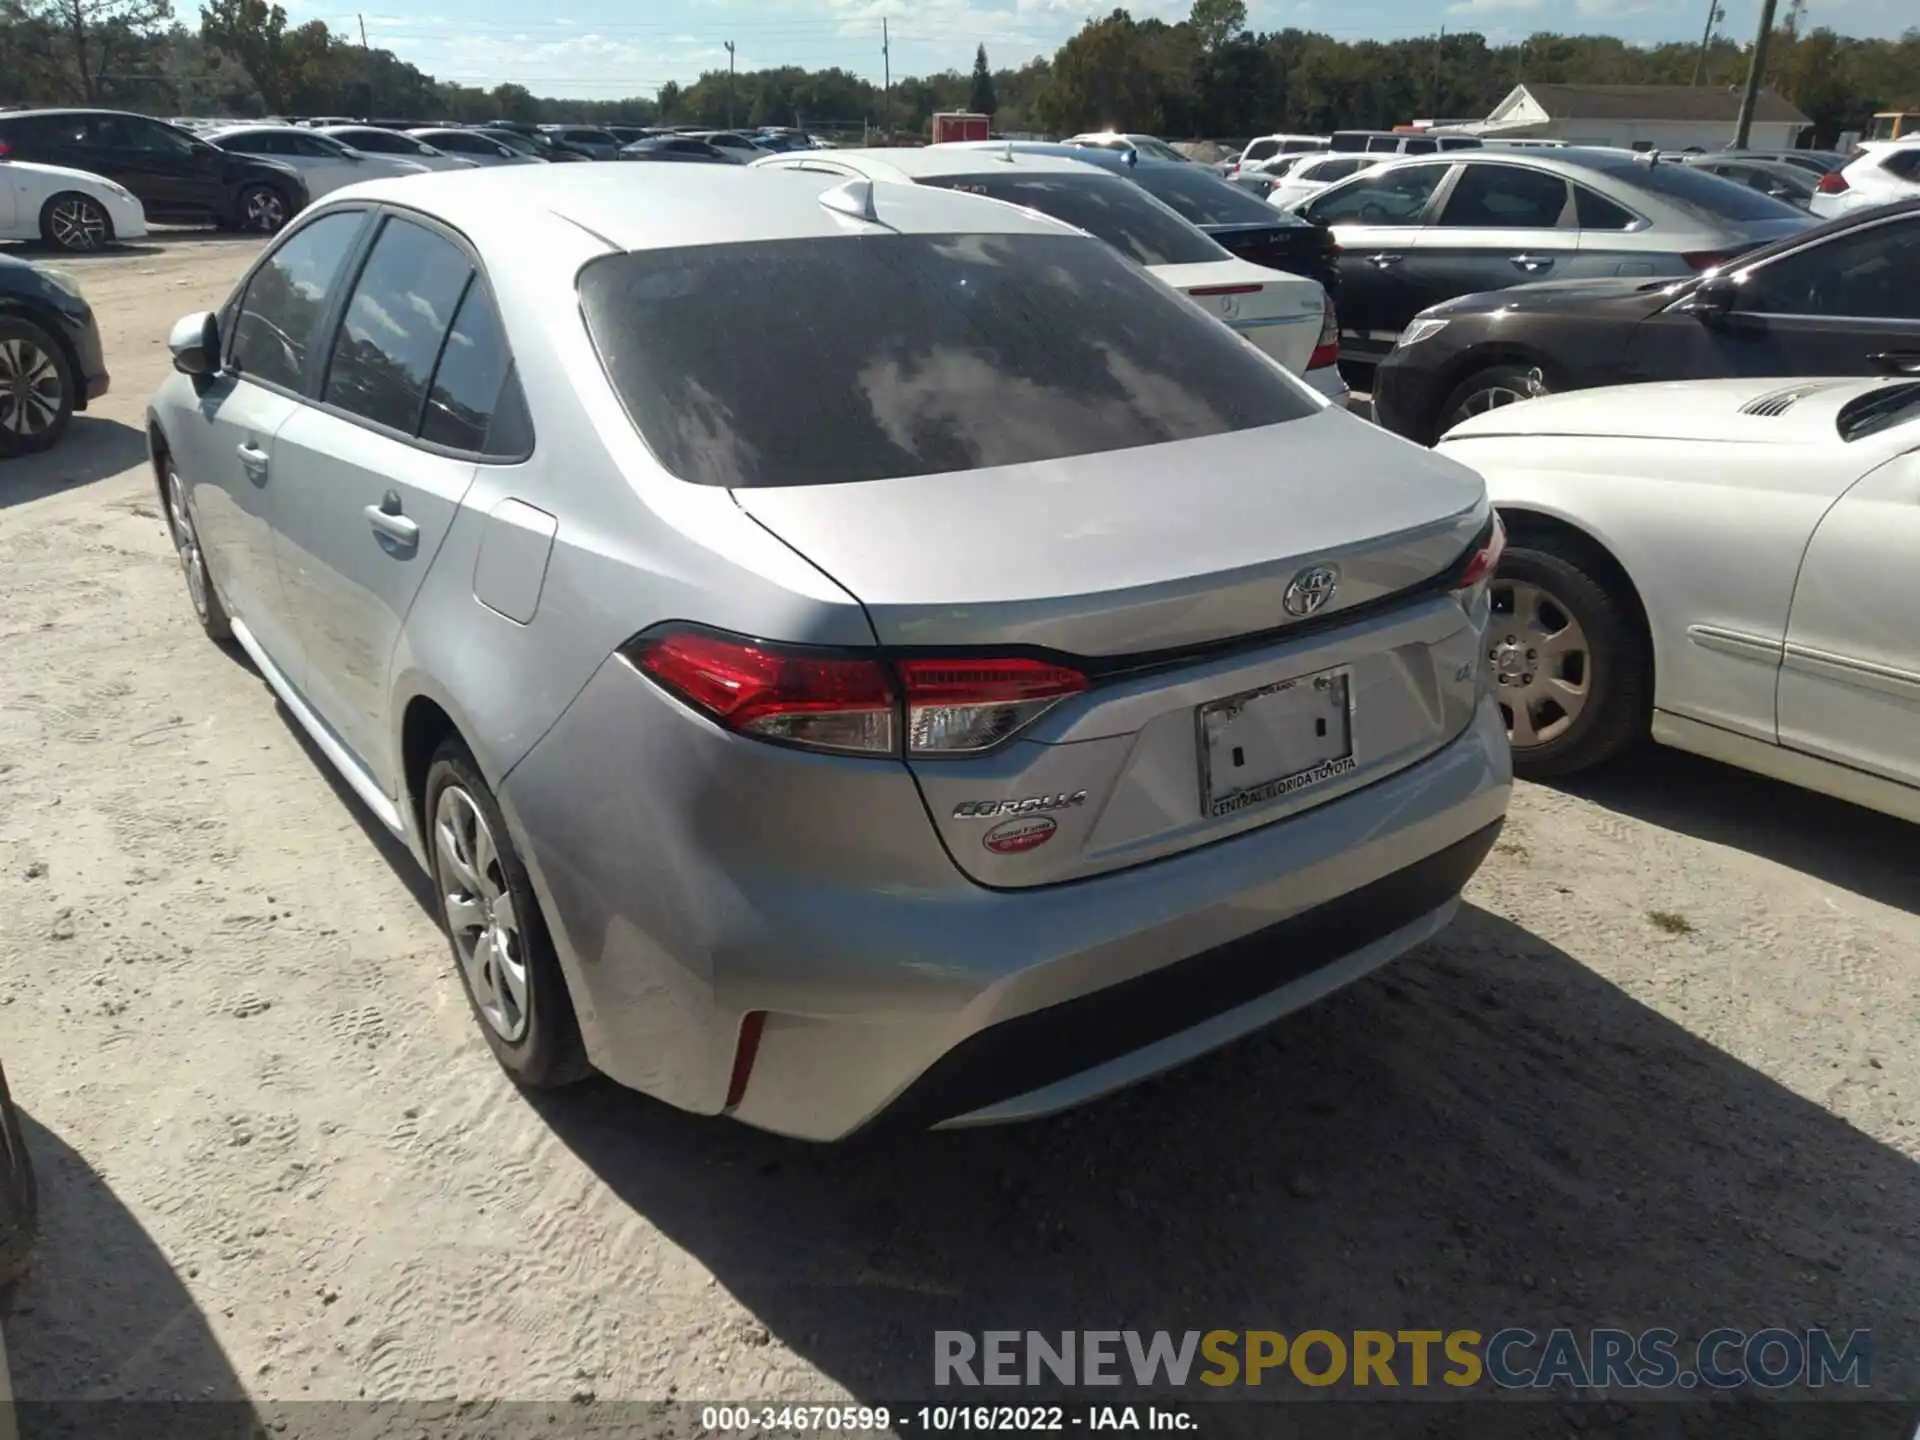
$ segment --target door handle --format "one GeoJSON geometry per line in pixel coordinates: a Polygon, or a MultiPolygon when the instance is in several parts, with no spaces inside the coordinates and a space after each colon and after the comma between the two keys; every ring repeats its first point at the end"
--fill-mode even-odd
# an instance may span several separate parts
{"type": "Polygon", "coordinates": [[[410,547],[418,543],[419,525],[403,514],[400,499],[396,492],[389,490],[378,505],[367,505],[363,512],[375,531],[400,545],[410,547]]]}
{"type": "Polygon", "coordinates": [[[263,470],[268,466],[269,456],[267,452],[247,442],[243,442],[237,446],[237,452],[244,466],[251,470],[263,470]]]}
{"type": "Polygon", "coordinates": [[[1368,263],[1379,269],[1385,269],[1402,262],[1404,258],[1401,254],[1391,253],[1368,255],[1365,258],[1368,263]]]}
{"type": "Polygon", "coordinates": [[[1535,273],[1551,267],[1554,263],[1554,257],[1522,254],[1510,257],[1510,263],[1516,267],[1530,273],[1535,273]]]}

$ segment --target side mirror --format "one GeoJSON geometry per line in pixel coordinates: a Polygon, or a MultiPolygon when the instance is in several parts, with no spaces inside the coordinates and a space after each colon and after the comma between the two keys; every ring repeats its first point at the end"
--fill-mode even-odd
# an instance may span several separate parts
{"type": "Polygon", "coordinates": [[[1876,373],[1885,376],[1901,378],[1920,378],[1920,351],[1894,351],[1873,354],[1868,357],[1869,364],[1876,373]]]}
{"type": "Polygon", "coordinates": [[[1703,278],[1676,308],[1677,313],[1693,315],[1708,324],[1724,319],[1732,309],[1738,290],[1732,279],[1722,274],[1703,278]]]}
{"type": "Polygon", "coordinates": [[[218,367],[220,354],[220,336],[217,316],[211,312],[201,312],[181,318],[171,329],[168,342],[174,368],[181,373],[196,377],[211,375],[218,367]]]}

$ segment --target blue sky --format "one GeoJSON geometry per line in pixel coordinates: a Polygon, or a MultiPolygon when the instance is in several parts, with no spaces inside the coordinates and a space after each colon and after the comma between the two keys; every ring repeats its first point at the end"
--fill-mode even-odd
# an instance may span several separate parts
{"type": "MultiPolygon", "coordinates": [[[[589,98],[650,94],[669,79],[684,84],[727,62],[723,42],[733,40],[742,70],[785,63],[820,68],[836,65],[880,80],[882,16],[891,34],[893,76],[969,67],[976,44],[984,43],[996,68],[1050,53],[1090,16],[1110,12],[1117,0],[639,0],[546,0],[366,0],[364,13],[338,9],[343,0],[298,0],[287,7],[298,23],[318,17],[354,36],[363,17],[368,39],[440,78],[487,86],[513,80],[543,95],[589,98]]],[[[1538,30],[1617,34],[1637,42],[1698,37],[1707,0],[1249,0],[1253,29],[1294,25],[1349,39],[1389,39],[1473,28],[1499,43],[1538,30]]],[[[1856,35],[1894,35],[1917,18],[1911,0],[1809,0],[1807,22],[1856,35]]],[[[1726,0],[1726,33],[1745,37],[1757,23],[1759,0],[1726,0]]],[[[1180,19],[1191,0],[1133,0],[1132,13],[1180,19]]]]}

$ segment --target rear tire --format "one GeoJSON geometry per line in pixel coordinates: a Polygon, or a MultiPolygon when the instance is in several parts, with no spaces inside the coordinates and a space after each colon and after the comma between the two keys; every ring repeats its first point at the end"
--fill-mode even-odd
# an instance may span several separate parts
{"type": "Polygon", "coordinates": [[[476,1022],[499,1064],[518,1085],[530,1089],[558,1088],[591,1075],[566,983],[534,892],[496,801],[468,750],[457,738],[449,738],[437,749],[427,774],[423,813],[434,888],[460,977],[476,1022]]]}
{"type": "Polygon", "coordinates": [[[278,232],[292,217],[295,208],[288,193],[271,184],[254,184],[243,189],[238,198],[236,209],[236,228],[244,232],[270,235],[278,232]]]}
{"type": "Polygon", "coordinates": [[[63,347],[46,329],[20,316],[0,314],[0,459],[44,451],[56,443],[70,424],[77,400],[76,380],[63,347]]]}
{"type": "Polygon", "coordinates": [[[1629,603],[1614,594],[1597,575],[1598,567],[1579,548],[1545,537],[1530,545],[1508,547],[1490,588],[1493,613],[1486,636],[1489,687],[1507,719],[1515,773],[1528,780],[1568,775],[1603,762],[1638,742],[1647,733],[1651,699],[1651,665],[1643,633],[1629,603]]]}
{"type": "Polygon", "coordinates": [[[111,219],[104,207],[91,197],[77,192],[62,192],[50,198],[42,208],[40,226],[42,239],[49,247],[72,253],[95,252],[111,246],[115,238],[111,219]]]}
{"type": "Polygon", "coordinates": [[[37,1240],[38,1220],[38,1200],[36,1179],[3,1072],[0,1072],[0,1290],[18,1280],[29,1264],[37,1240]]]}
{"type": "Polygon", "coordinates": [[[1434,431],[1436,441],[1463,420],[1491,409],[1553,393],[1542,369],[1513,363],[1502,363],[1485,368],[1471,375],[1454,389],[1439,409],[1434,431]]]}

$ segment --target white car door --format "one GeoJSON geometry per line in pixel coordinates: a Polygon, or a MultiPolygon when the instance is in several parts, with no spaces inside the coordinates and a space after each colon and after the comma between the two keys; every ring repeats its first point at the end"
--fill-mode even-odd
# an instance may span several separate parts
{"type": "Polygon", "coordinates": [[[1835,503],[1818,526],[1805,553],[1794,591],[1778,689],[1778,725],[1782,745],[1913,786],[1920,786],[1920,592],[1920,451],[1912,451],[1866,474],[1835,503]]]}

